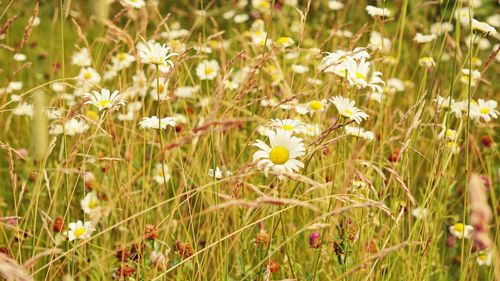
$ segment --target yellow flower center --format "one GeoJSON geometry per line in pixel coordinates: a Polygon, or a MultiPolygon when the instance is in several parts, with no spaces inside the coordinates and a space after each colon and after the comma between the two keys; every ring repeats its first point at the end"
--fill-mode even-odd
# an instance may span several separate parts
{"type": "Polygon", "coordinates": [[[454,223],[454,227],[455,231],[460,232],[458,233],[463,233],[464,231],[464,224],[460,223],[456,223],[455,225],[454,223]]]}
{"type": "Polygon", "coordinates": [[[281,128],[286,131],[292,131],[294,129],[293,126],[289,125],[283,125],[281,128]]]}
{"type": "Polygon", "coordinates": [[[118,60],[120,61],[124,61],[126,58],[126,53],[122,53],[124,52],[118,54],[118,60]]]}
{"type": "Polygon", "coordinates": [[[158,177],[162,177],[163,179],[164,175],[164,172],[162,168],[158,168],[160,169],[157,169],[156,174],[158,177]]]}
{"type": "Polygon", "coordinates": [[[345,117],[350,117],[354,114],[353,113],[351,110],[347,109],[344,110],[342,115],[347,116],[345,117]]]}
{"type": "Polygon", "coordinates": [[[356,72],[356,77],[359,79],[366,80],[366,76],[363,74],[359,72],[356,72]]]}
{"type": "Polygon", "coordinates": [[[488,255],[484,253],[480,253],[478,256],[479,259],[483,261],[486,261],[488,256],[488,255]]]}
{"type": "Polygon", "coordinates": [[[211,75],[209,74],[213,73],[213,69],[209,67],[206,67],[205,70],[205,75],[211,75]]]}
{"type": "Polygon", "coordinates": [[[270,4],[266,1],[262,1],[259,3],[259,7],[262,8],[269,8],[270,6],[270,4]]]}
{"type": "Polygon", "coordinates": [[[310,108],[310,109],[315,110],[321,110],[323,106],[323,105],[320,101],[316,100],[314,100],[309,104],[310,108]]]}
{"type": "Polygon", "coordinates": [[[454,138],[456,134],[456,132],[452,130],[448,129],[446,132],[446,137],[450,138],[454,138]]]}
{"type": "Polygon", "coordinates": [[[88,206],[90,209],[94,209],[95,208],[99,205],[99,201],[97,199],[93,198],[94,199],[91,199],[88,206]]]}
{"type": "Polygon", "coordinates": [[[84,74],[84,78],[87,80],[91,78],[92,76],[93,75],[89,72],[85,72],[84,74]]]}
{"type": "Polygon", "coordinates": [[[289,152],[286,148],[281,146],[277,146],[272,149],[269,155],[269,159],[275,164],[281,165],[282,164],[286,163],[289,159],[289,152]]]}
{"type": "MultiPolygon", "coordinates": [[[[453,150],[457,149],[458,148],[458,144],[453,141],[449,141],[448,143],[447,141],[447,147],[453,150]]],[[[463,224],[462,227],[463,229],[463,224]]]]}
{"type": "Polygon", "coordinates": [[[481,114],[489,114],[490,113],[490,109],[488,108],[481,108],[480,110],[481,114]]]}
{"type": "Polygon", "coordinates": [[[86,229],[83,227],[79,227],[75,229],[74,232],[75,237],[78,237],[76,238],[80,237],[85,234],[86,229]]]}
{"type": "Polygon", "coordinates": [[[109,100],[104,99],[100,101],[99,102],[100,107],[105,108],[110,108],[112,104],[111,103],[109,100]]]}
{"type": "Polygon", "coordinates": [[[290,40],[288,37],[282,37],[278,39],[277,42],[277,43],[281,45],[285,45],[289,44],[290,40]]]}

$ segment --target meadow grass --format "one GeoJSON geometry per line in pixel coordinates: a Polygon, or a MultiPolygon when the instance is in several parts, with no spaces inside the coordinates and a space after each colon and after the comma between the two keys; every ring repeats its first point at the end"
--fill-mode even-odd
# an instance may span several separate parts
{"type": "Polygon", "coordinates": [[[322,1],[228,1],[98,0],[8,1],[0,1],[0,125],[0,277],[11,280],[500,280],[499,231],[500,202],[497,101],[500,96],[498,57],[498,4],[494,1],[322,1]],[[389,9],[391,15],[369,16],[366,5],[389,9]],[[104,97],[105,89],[120,92],[116,98],[104,97]],[[438,32],[434,27],[451,25],[452,31],[438,32]],[[430,39],[414,39],[417,33],[435,36],[430,39]],[[472,18],[494,29],[485,31],[472,18]],[[370,67],[365,73],[360,66],[365,62],[370,67]],[[342,54],[334,59],[324,52],[342,54]],[[267,152],[256,140],[270,146],[267,152]],[[332,98],[337,96],[348,99],[342,102],[332,98]]]}

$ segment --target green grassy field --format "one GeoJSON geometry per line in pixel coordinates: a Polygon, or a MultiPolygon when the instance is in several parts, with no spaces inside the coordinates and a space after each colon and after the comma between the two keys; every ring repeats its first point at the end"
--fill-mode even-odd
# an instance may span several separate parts
{"type": "Polygon", "coordinates": [[[499,73],[500,3],[492,0],[431,1],[223,0],[168,1],[164,0],[2,0],[0,4],[0,277],[6,280],[438,280],[500,280],[500,178],[498,105],[500,94],[499,73]]]}

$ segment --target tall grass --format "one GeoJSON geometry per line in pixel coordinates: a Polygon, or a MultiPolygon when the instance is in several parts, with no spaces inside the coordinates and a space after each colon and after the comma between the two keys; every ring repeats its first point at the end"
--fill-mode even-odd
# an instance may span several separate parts
{"type": "MultiPolygon", "coordinates": [[[[477,100],[499,100],[498,78],[498,36],[481,37],[455,19],[454,13],[469,6],[463,1],[343,1],[344,7],[337,11],[328,9],[328,1],[298,1],[297,7],[274,0],[264,9],[238,5],[238,1],[149,1],[139,10],[116,1],[0,1],[0,74],[0,276],[9,280],[361,280],[500,280],[499,238],[499,165],[497,120],[476,122],[470,115],[477,100]],[[316,136],[302,136],[307,151],[301,160],[304,165],[299,172],[283,176],[273,170],[267,177],[252,160],[257,139],[268,141],[258,130],[275,119],[293,118],[322,126],[316,136]],[[136,61],[109,80],[102,79],[92,90],[118,90],[130,105],[138,101],[142,106],[130,120],[120,121],[118,115],[127,113],[127,105],[115,110],[98,111],[81,96],[78,74],[82,68],[71,63],[73,54],[86,47],[90,50],[91,66],[103,77],[119,51],[132,55],[136,61]],[[370,52],[373,68],[381,71],[385,90],[379,103],[365,90],[349,87],[348,80],[319,70],[324,51],[351,50],[360,46],[370,52]],[[313,115],[299,115],[294,108],[295,104],[325,99],[340,95],[356,101],[356,105],[370,115],[360,126],[375,133],[372,141],[346,134],[346,127],[355,123],[341,116],[334,106],[313,115]],[[141,63],[136,44],[152,39],[167,45],[180,54],[173,58],[174,68],[167,73],[141,63]],[[141,129],[139,124],[144,116],[166,117],[181,114],[186,120],[164,130],[141,129]],[[422,45],[412,40],[417,32],[429,34],[432,23],[452,23],[454,30],[422,45]],[[66,240],[70,222],[92,222],[95,229],[88,239],[66,240]],[[199,63],[206,59],[219,61],[220,70],[215,80],[201,80],[195,71],[199,63]],[[60,135],[48,134],[53,127],[75,117],[89,126],[85,132],[73,135],[64,127],[60,135]],[[462,118],[435,104],[438,96],[468,103],[462,118]],[[448,228],[458,223],[471,224],[474,228],[471,239],[453,237],[448,228]],[[100,207],[98,214],[85,213],[79,201],[94,193],[100,207]],[[477,261],[482,249],[476,241],[487,241],[493,257],[490,265],[480,266],[477,261]],[[370,36],[374,31],[392,42],[389,49],[370,48],[370,36]],[[364,8],[369,4],[391,9],[391,17],[369,17],[364,8]],[[252,42],[252,23],[263,20],[264,45],[252,42]],[[234,90],[224,85],[242,68],[248,68],[246,76],[234,90]],[[147,95],[141,96],[134,76],[142,70],[146,75],[147,95]],[[187,99],[174,94],[181,86],[199,86],[194,96],[187,99]],[[438,135],[447,129],[457,130],[456,149],[438,135]],[[160,77],[168,81],[165,101],[150,94],[153,88],[160,89],[160,77]],[[404,80],[404,91],[389,91],[389,78],[404,80]],[[242,24],[223,14],[231,10],[251,17],[242,24]],[[32,117],[16,113],[23,102],[34,105],[32,117]],[[481,79],[463,78],[463,68],[479,70],[481,79]],[[284,49],[276,44],[279,37],[291,37],[295,44],[284,49]],[[418,66],[423,57],[433,57],[436,63],[432,68],[418,66]],[[46,118],[46,109],[62,110],[57,119],[46,118]],[[180,30],[185,29],[185,36],[170,40],[166,35],[180,30]],[[208,176],[210,169],[221,168],[224,177],[208,176]],[[489,40],[489,47],[471,43],[475,38],[489,40]],[[422,219],[412,215],[417,208],[428,211],[422,219]],[[22,89],[11,89],[11,81],[22,81],[22,89]],[[42,20],[38,26],[29,20],[33,13],[42,20]],[[310,68],[305,74],[294,70],[298,65],[310,68]],[[13,54],[26,54],[27,60],[14,60],[13,54]],[[340,30],[352,31],[352,36],[338,36],[340,30]],[[321,84],[312,83],[310,79],[321,79],[321,84]],[[273,97],[277,104],[265,104],[273,97]]],[[[481,7],[469,8],[474,17],[483,21],[499,7],[497,3],[484,1],[481,7]]]]}

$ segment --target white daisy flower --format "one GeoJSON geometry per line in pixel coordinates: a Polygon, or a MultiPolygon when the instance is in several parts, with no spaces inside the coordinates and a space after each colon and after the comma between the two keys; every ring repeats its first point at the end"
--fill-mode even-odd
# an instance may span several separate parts
{"type": "Polygon", "coordinates": [[[157,163],[153,171],[153,180],[157,182],[159,185],[164,184],[164,183],[169,181],[170,179],[171,178],[169,169],[166,163],[157,163]]]}
{"type": "Polygon", "coordinates": [[[289,37],[280,37],[276,42],[276,43],[285,48],[292,46],[295,43],[293,39],[289,37]]]}
{"type": "Polygon", "coordinates": [[[217,77],[220,67],[217,61],[215,60],[205,60],[201,62],[200,62],[196,68],[196,75],[202,80],[212,80],[217,77]]]}
{"type": "Polygon", "coordinates": [[[60,93],[64,91],[64,83],[59,82],[55,82],[51,84],[51,89],[55,92],[60,93]]]}
{"type": "Polygon", "coordinates": [[[272,128],[277,129],[281,129],[285,131],[289,131],[293,133],[297,133],[301,131],[304,127],[304,123],[298,120],[290,119],[272,119],[269,125],[272,128]]]}
{"type": "Polygon", "coordinates": [[[372,101],[374,101],[380,104],[381,102],[382,104],[382,98],[383,100],[384,96],[382,93],[378,92],[371,92],[366,94],[368,99],[372,101]]]}
{"type": "Polygon", "coordinates": [[[462,224],[464,223],[456,223],[453,225],[449,226],[449,228],[448,228],[450,233],[457,238],[460,239],[464,238],[467,239],[471,238],[473,229],[474,229],[473,226],[462,224]]]}
{"type": "Polygon", "coordinates": [[[89,127],[84,121],[74,118],[73,118],[66,121],[62,124],[58,124],[52,125],[49,129],[49,134],[54,135],[59,135],[64,133],[66,135],[73,136],[79,134],[81,134],[87,131],[89,127]]]}
{"type": "Polygon", "coordinates": [[[160,35],[164,38],[172,41],[173,40],[188,36],[190,34],[189,30],[183,29],[182,30],[180,22],[176,21],[177,22],[173,22],[169,27],[170,27],[170,30],[163,32],[160,35]]]}
{"type": "Polygon", "coordinates": [[[321,125],[317,124],[305,124],[302,130],[301,131],[302,134],[312,137],[320,135],[320,134],[322,131],[321,125]]]}
{"type": "Polygon", "coordinates": [[[470,78],[471,86],[474,87],[475,87],[480,79],[481,77],[481,73],[477,70],[471,70],[467,68],[463,68],[465,69],[462,69],[462,74],[460,80],[463,84],[467,85],[469,84],[469,80],[470,78]]]}
{"type": "Polygon", "coordinates": [[[411,213],[417,219],[424,219],[428,217],[429,212],[427,208],[416,207],[418,208],[413,209],[411,213]]]}
{"type": "Polygon", "coordinates": [[[222,15],[223,18],[227,20],[232,18],[236,15],[236,11],[234,10],[229,10],[225,12],[222,15]]]}
{"type": "Polygon", "coordinates": [[[489,249],[487,250],[483,250],[479,252],[478,252],[476,261],[479,266],[489,266],[492,264],[493,256],[493,251],[489,249]]]}
{"type": "Polygon", "coordinates": [[[17,105],[12,112],[13,115],[20,116],[25,116],[32,117],[33,115],[33,105],[25,102],[24,102],[17,105]]]}
{"type": "Polygon", "coordinates": [[[119,71],[123,69],[127,68],[135,61],[135,57],[125,52],[121,52],[119,53],[111,59],[111,60],[113,64],[113,68],[119,71]]]}
{"type": "Polygon", "coordinates": [[[406,90],[406,87],[403,81],[397,78],[390,78],[389,80],[388,78],[387,84],[386,91],[390,93],[402,92],[406,90]]]}
{"type": "Polygon", "coordinates": [[[264,107],[274,107],[278,105],[279,103],[277,99],[273,97],[272,97],[268,99],[263,99],[260,101],[260,105],[264,107]]]}
{"type": "Polygon", "coordinates": [[[233,19],[235,23],[242,23],[248,21],[250,17],[249,16],[248,14],[242,13],[243,14],[239,14],[235,15],[233,19]]]}
{"type": "Polygon", "coordinates": [[[16,61],[21,62],[25,61],[27,58],[28,57],[24,54],[21,53],[17,53],[13,55],[13,59],[16,61]]]}
{"type": "Polygon", "coordinates": [[[366,113],[354,106],[355,105],[355,101],[340,96],[336,96],[330,99],[330,101],[334,104],[338,111],[340,115],[341,115],[355,121],[355,122],[359,124],[363,119],[367,119],[369,117],[366,113]]]}
{"type": "Polygon", "coordinates": [[[379,17],[377,16],[384,17],[389,17],[391,16],[391,12],[388,9],[384,8],[379,8],[374,6],[368,5],[367,5],[365,9],[370,16],[375,17],[379,17]]]}
{"type": "Polygon", "coordinates": [[[346,125],[344,128],[347,135],[351,135],[356,137],[363,138],[369,141],[370,141],[374,140],[375,136],[373,132],[364,130],[363,128],[359,127],[352,126],[346,125]]]}
{"type": "Polygon", "coordinates": [[[23,87],[23,82],[21,81],[12,81],[8,83],[6,91],[8,93],[12,93],[12,92],[21,90],[23,87]]]}
{"type": "Polygon", "coordinates": [[[269,131],[268,138],[269,136],[270,146],[258,139],[254,145],[255,146],[261,149],[253,154],[253,162],[257,164],[257,168],[264,171],[264,175],[268,176],[269,170],[278,173],[284,173],[282,172],[293,173],[298,171],[305,166],[301,161],[295,158],[302,157],[305,153],[305,148],[302,139],[297,137],[293,136],[291,131],[286,131],[279,129],[275,131],[269,131]]]}
{"type": "Polygon", "coordinates": [[[160,129],[165,129],[169,126],[175,127],[176,125],[176,118],[174,117],[166,117],[161,119],[160,121],[157,116],[154,116],[150,117],[144,117],[139,123],[140,128],[143,129],[157,129],[162,128],[160,129]]]}
{"type": "Polygon", "coordinates": [[[78,76],[79,82],[89,86],[98,84],[101,80],[101,77],[97,71],[91,67],[81,68],[79,75],[78,76]]]}
{"type": "Polygon", "coordinates": [[[80,201],[80,205],[82,209],[85,214],[90,214],[101,211],[100,210],[100,201],[97,196],[98,195],[94,192],[90,192],[80,201]]]}
{"type": "Polygon", "coordinates": [[[270,46],[272,42],[272,41],[268,36],[267,32],[266,32],[262,30],[255,30],[257,31],[252,31],[251,34],[252,43],[256,44],[260,46],[270,46]]]}
{"type": "Polygon", "coordinates": [[[299,52],[291,51],[290,51],[288,52],[284,55],[284,58],[287,60],[293,60],[297,59],[300,55],[300,53],[299,52]]]}
{"type": "Polygon", "coordinates": [[[71,63],[74,65],[82,67],[86,67],[91,65],[92,63],[92,61],[89,50],[87,48],[83,48],[73,53],[71,60],[71,63]]]}
{"type": "Polygon", "coordinates": [[[443,35],[444,33],[448,33],[452,31],[453,31],[453,24],[452,24],[448,22],[438,22],[433,24],[432,24],[430,28],[431,33],[437,36],[443,35]]]}
{"type": "Polygon", "coordinates": [[[382,51],[384,53],[389,53],[391,49],[391,40],[386,37],[381,35],[379,32],[373,31],[372,32],[370,36],[369,42],[368,46],[373,49],[382,51]]]}
{"type": "Polygon", "coordinates": [[[380,77],[383,73],[376,71],[370,71],[371,63],[366,61],[363,57],[358,63],[354,59],[348,58],[347,61],[347,68],[346,73],[348,81],[351,86],[356,86],[358,89],[362,89],[368,87],[375,91],[379,93],[383,91],[381,85],[385,85],[383,81],[380,77]]]}
{"type": "MultiPolygon", "coordinates": [[[[477,48],[480,50],[486,50],[490,48],[492,46],[491,45],[490,41],[486,38],[481,37],[473,35],[470,35],[466,37],[465,36],[464,41],[469,49],[470,47],[471,49],[471,43],[477,45],[477,48]]],[[[473,64],[474,62],[474,57],[472,62],[473,64]]]]}
{"type": "Polygon", "coordinates": [[[144,72],[142,71],[140,71],[132,77],[132,79],[134,87],[137,91],[139,96],[145,96],[147,93],[149,87],[147,78],[144,72]]]}
{"type": "Polygon", "coordinates": [[[450,97],[452,96],[446,97],[447,98],[438,95],[434,100],[439,108],[446,109],[448,109],[450,106],[454,101],[455,100],[450,97]]]}
{"type": "Polygon", "coordinates": [[[172,52],[170,47],[168,47],[164,44],[162,45],[152,40],[145,42],[139,42],[137,45],[137,50],[141,59],[141,63],[145,64],[149,64],[168,67],[166,68],[171,69],[175,66],[171,60],[170,60],[173,56],[177,56],[179,54],[172,52]]]}
{"type": "Polygon", "coordinates": [[[112,108],[117,109],[122,105],[126,105],[126,100],[122,98],[122,97],[117,89],[112,93],[107,89],[103,88],[100,92],[96,91],[89,93],[84,94],[84,98],[88,99],[84,104],[91,104],[97,107],[99,111],[112,108]]]}
{"type": "MultiPolygon", "coordinates": [[[[496,29],[492,26],[485,22],[481,22],[477,20],[473,19],[472,20],[472,31],[485,35],[483,36],[496,35],[497,33],[496,29]]],[[[463,21],[465,21],[465,24],[464,24],[466,27],[469,26],[469,19],[467,18],[463,21]]]]}
{"type": "Polygon", "coordinates": [[[200,86],[196,85],[197,86],[189,86],[179,87],[174,90],[174,95],[181,98],[194,98],[196,94],[200,89],[200,86]]]}
{"type": "Polygon", "coordinates": [[[439,139],[444,139],[450,141],[456,141],[458,137],[458,132],[455,130],[442,128],[444,129],[439,133],[438,138],[439,139]]]}
{"type": "Polygon", "coordinates": [[[93,227],[91,222],[87,222],[83,223],[82,221],[78,220],[77,222],[73,222],[68,225],[69,229],[65,232],[65,234],[70,242],[77,239],[88,239],[90,238],[93,231],[95,231],[95,228],[93,227]]]}
{"type": "Polygon", "coordinates": [[[482,99],[478,99],[477,103],[472,103],[471,101],[471,112],[470,114],[471,118],[475,119],[479,121],[482,119],[486,122],[490,122],[493,117],[493,119],[497,119],[499,114],[500,114],[496,109],[497,105],[497,102],[493,100],[486,101],[482,99]]]}
{"type": "Polygon", "coordinates": [[[310,69],[306,66],[298,64],[292,64],[291,69],[292,67],[292,71],[298,74],[302,74],[308,72],[309,70],[310,69]]]}
{"type": "MultiPolygon", "coordinates": [[[[451,106],[450,110],[455,116],[457,118],[461,118],[464,112],[466,112],[468,107],[467,102],[463,101],[458,102],[454,101],[453,100],[451,106]]],[[[471,115],[475,114],[473,113],[475,112],[471,112],[471,115]]]]}
{"type": "Polygon", "coordinates": [[[158,82],[156,78],[151,82],[151,88],[150,95],[153,100],[157,101],[159,99],[158,98],[163,101],[167,99],[168,99],[168,88],[169,80],[162,77],[158,78],[158,82]]]}
{"type": "Polygon", "coordinates": [[[270,0],[252,0],[251,3],[253,8],[254,8],[262,12],[269,12],[269,10],[271,6],[270,0]]]}
{"type": "Polygon", "coordinates": [[[427,43],[432,41],[437,37],[433,34],[425,35],[421,33],[417,33],[413,39],[416,43],[427,43]]]}
{"type": "Polygon", "coordinates": [[[332,1],[328,1],[328,5],[329,9],[334,10],[334,11],[341,10],[344,6],[344,4],[339,1],[331,0],[332,1]]]}
{"type": "Polygon", "coordinates": [[[325,98],[321,100],[313,100],[307,103],[303,104],[299,104],[295,106],[295,110],[300,114],[307,114],[314,115],[312,114],[317,113],[324,112],[328,107],[328,102],[325,98]]]}
{"type": "Polygon", "coordinates": [[[371,57],[366,50],[362,48],[356,48],[352,51],[338,50],[332,53],[326,52],[326,56],[322,58],[321,64],[317,67],[322,70],[321,71],[329,73],[333,73],[339,76],[344,77],[346,72],[347,67],[347,63],[348,57],[356,61],[363,59],[368,59],[371,57]]]}
{"type": "Polygon", "coordinates": [[[430,68],[434,67],[436,63],[432,57],[423,57],[419,59],[419,65],[426,68],[430,68]]]}

